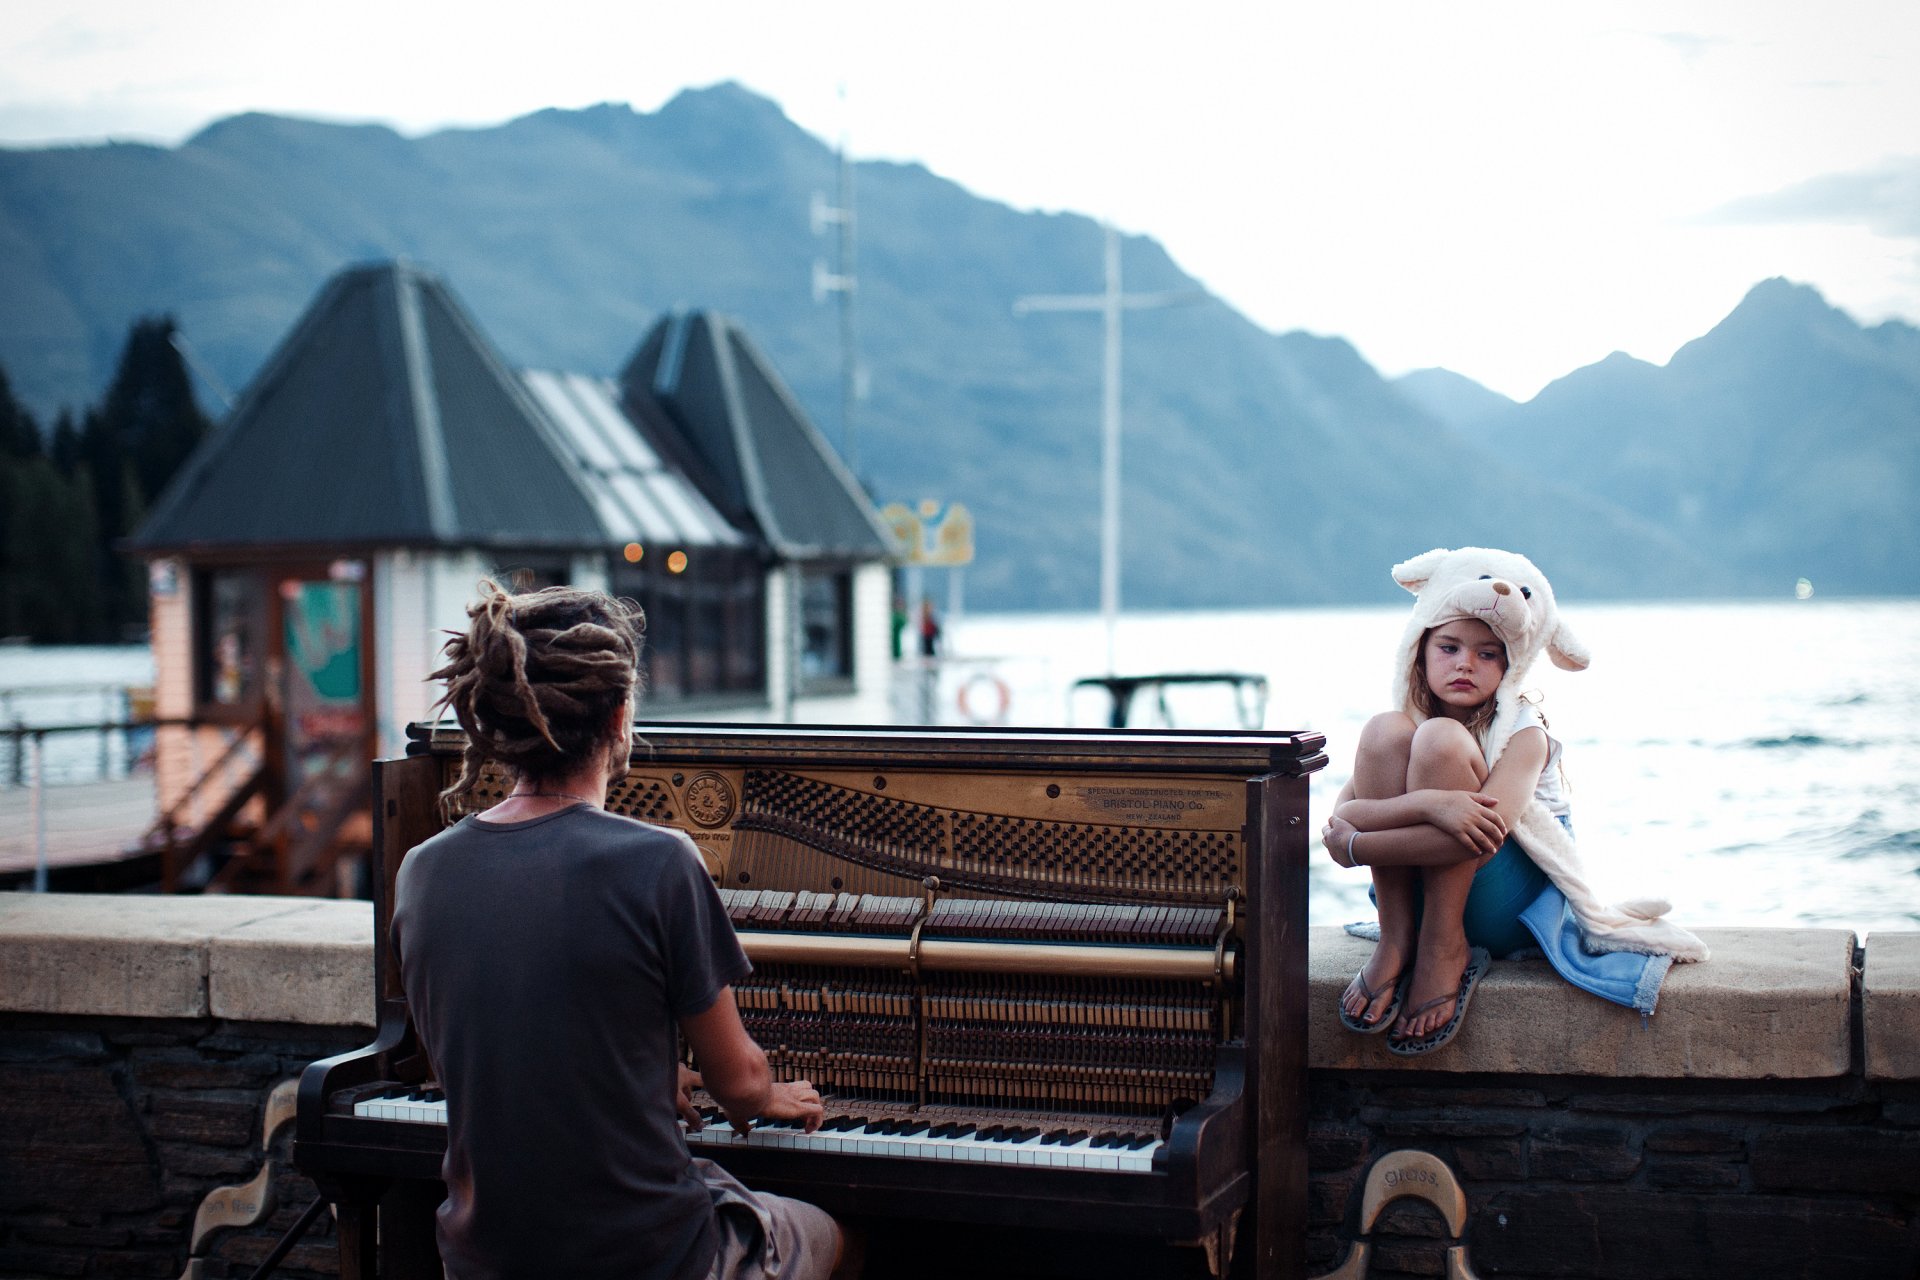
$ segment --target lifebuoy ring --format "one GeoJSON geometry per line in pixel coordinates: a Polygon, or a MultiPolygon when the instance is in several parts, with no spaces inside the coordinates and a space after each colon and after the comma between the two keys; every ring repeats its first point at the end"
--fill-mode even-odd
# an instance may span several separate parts
{"type": "Polygon", "coordinates": [[[1010,690],[1004,681],[989,673],[977,672],[960,685],[957,698],[959,710],[969,723],[976,725],[995,725],[1003,723],[1010,705],[1010,690]],[[991,694],[992,708],[989,712],[983,707],[984,715],[973,708],[975,687],[983,685],[991,694]]]}

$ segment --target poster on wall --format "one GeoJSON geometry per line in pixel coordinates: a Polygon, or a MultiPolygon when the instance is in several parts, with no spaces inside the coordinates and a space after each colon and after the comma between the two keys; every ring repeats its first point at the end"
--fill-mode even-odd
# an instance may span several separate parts
{"type": "Polygon", "coordinates": [[[362,702],[360,588],[357,583],[337,581],[286,581],[281,587],[285,625],[287,742],[289,785],[295,787],[337,758],[348,769],[358,764],[351,749],[342,756],[342,748],[358,748],[367,726],[362,702]]]}

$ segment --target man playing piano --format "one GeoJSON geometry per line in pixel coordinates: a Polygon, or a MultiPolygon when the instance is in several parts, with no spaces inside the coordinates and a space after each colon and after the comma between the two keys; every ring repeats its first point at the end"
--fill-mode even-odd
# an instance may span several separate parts
{"type": "Polygon", "coordinates": [[[470,792],[484,762],[504,766],[515,784],[500,804],[451,826],[409,853],[398,876],[391,936],[413,1018],[447,1096],[449,1129],[437,1239],[449,1280],[566,1276],[639,1278],[824,1277],[839,1267],[843,1233],[828,1214],[801,1201],[751,1192],[718,1167],[690,1156],[678,1121],[699,1124],[689,1093],[700,1082],[742,1132],[757,1118],[800,1121],[809,1132],[823,1119],[820,1097],[807,1081],[772,1082],[765,1055],[744,1030],[731,989],[750,969],[699,855],[685,835],[604,811],[607,786],[627,769],[641,630],[638,608],[600,593],[558,587],[514,596],[484,581],[467,630],[445,645],[444,699],[470,738],[461,776],[445,798],[470,792]],[[694,1053],[700,1076],[679,1065],[676,1027],[694,1053]]]}

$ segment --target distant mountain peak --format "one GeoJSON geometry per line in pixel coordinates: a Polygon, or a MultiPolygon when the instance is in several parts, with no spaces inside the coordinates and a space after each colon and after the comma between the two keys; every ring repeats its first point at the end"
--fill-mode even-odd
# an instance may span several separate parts
{"type": "Polygon", "coordinates": [[[722,115],[746,119],[756,118],[764,122],[777,121],[792,128],[796,128],[777,102],[735,81],[725,80],[703,87],[683,89],[662,105],[657,114],[662,119],[685,114],[696,114],[707,117],[722,115]]]}
{"type": "Polygon", "coordinates": [[[182,143],[182,149],[201,148],[218,149],[288,139],[355,136],[360,137],[379,137],[396,142],[404,140],[391,126],[382,123],[361,121],[336,121],[252,111],[221,118],[208,124],[182,143]]]}
{"type": "Polygon", "coordinates": [[[1392,380],[1394,386],[1417,406],[1450,427],[1465,428],[1490,416],[1511,411],[1516,406],[1513,400],[1466,376],[1445,368],[1433,367],[1413,371],[1392,380]]]}
{"type": "Polygon", "coordinates": [[[1699,360],[1738,351],[1765,362],[1778,353],[1803,348],[1811,340],[1846,343],[1860,340],[1861,328],[1851,316],[1829,303],[1815,287],[1774,276],[1753,286],[1731,312],[1709,332],[1678,349],[1669,366],[1683,369],[1699,360]]]}

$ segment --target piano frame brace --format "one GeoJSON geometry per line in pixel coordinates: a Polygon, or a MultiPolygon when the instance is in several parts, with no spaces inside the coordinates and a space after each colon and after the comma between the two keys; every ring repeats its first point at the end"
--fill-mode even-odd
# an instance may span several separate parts
{"type": "Polygon", "coordinates": [[[737,936],[753,963],[828,965],[915,972],[958,972],[1199,981],[1209,983],[1233,980],[1236,972],[1236,953],[1218,949],[1087,944],[1016,943],[922,938],[894,937],[788,933],[741,930],[737,936]]]}

